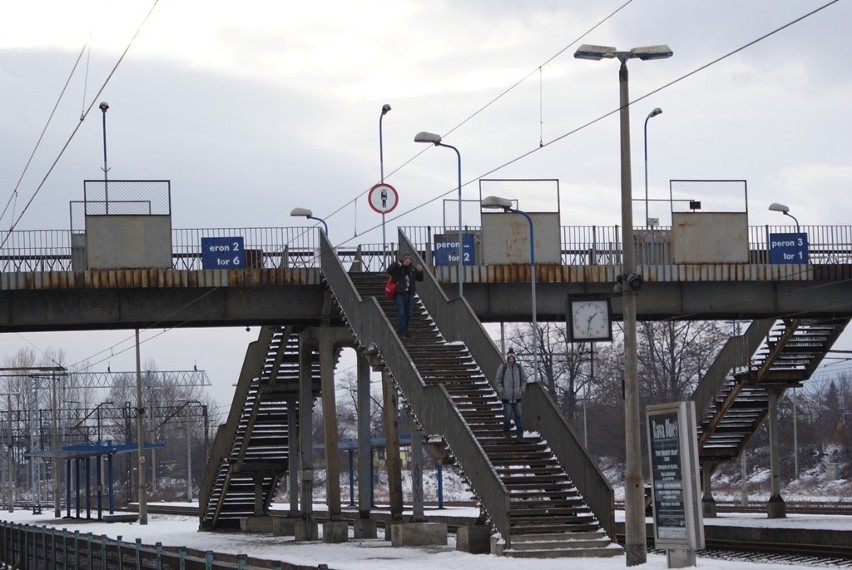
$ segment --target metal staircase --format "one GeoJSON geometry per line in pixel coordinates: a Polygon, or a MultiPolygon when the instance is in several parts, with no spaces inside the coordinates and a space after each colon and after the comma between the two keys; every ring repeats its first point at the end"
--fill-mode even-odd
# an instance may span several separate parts
{"type": "Polygon", "coordinates": [[[751,337],[748,347],[754,355],[746,366],[730,375],[730,366],[723,382],[719,383],[711,400],[706,397],[712,387],[713,378],[705,375],[693,398],[701,419],[699,427],[699,458],[702,463],[715,464],[737,458],[768,414],[769,406],[769,390],[784,390],[794,387],[809,379],[849,322],[849,318],[832,319],[792,319],[776,321],[755,321],[743,338],[751,337]],[[754,346],[756,338],[763,341],[758,347],[754,346]],[[759,331],[768,330],[761,338],[759,331]],[[752,333],[756,326],[758,335],[752,333]]]}
{"type": "MultiPolygon", "coordinates": [[[[446,456],[453,459],[486,513],[490,524],[502,535],[495,546],[497,552],[506,556],[541,557],[574,556],[618,556],[624,551],[611,540],[612,491],[601,475],[598,481],[601,496],[609,498],[609,508],[599,517],[592,511],[554,450],[539,432],[529,432],[523,439],[507,439],[502,434],[502,405],[467,342],[448,337],[424,305],[422,292],[416,304],[409,330],[411,338],[399,339],[393,325],[396,319],[394,303],[384,298],[383,290],[387,275],[382,273],[345,272],[327,243],[323,241],[322,268],[337,305],[359,345],[366,348],[390,374],[410,406],[416,420],[433,441],[440,434],[446,448],[446,456]]],[[[477,321],[465,330],[475,344],[488,336],[477,321]]],[[[428,279],[417,288],[434,293],[439,287],[428,279]]],[[[464,318],[459,311],[444,306],[440,312],[453,313],[458,321],[464,318]]],[[[563,422],[561,435],[566,439],[575,437],[563,422]]],[[[500,358],[489,337],[493,357],[500,358]]],[[[533,397],[531,407],[543,400],[533,397]]],[[[532,385],[530,392],[537,392],[540,387],[532,385]]],[[[534,420],[529,428],[538,429],[534,420]]]]}
{"type": "MultiPolygon", "coordinates": [[[[241,517],[266,514],[279,483],[289,468],[289,417],[287,400],[298,397],[299,375],[299,338],[292,328],[277,328],[263,327],[256,341],[248,348],[227,423],[219,426],[211,451],[199,496],[200,529],[205,530],[239,527],[241,517]]],[[[312,392],[319,393],[319,372],[318,357],[312,359],[312,392]]],[[[298,421],[298,402],[293,408],[293,422],[298,421]]]]}

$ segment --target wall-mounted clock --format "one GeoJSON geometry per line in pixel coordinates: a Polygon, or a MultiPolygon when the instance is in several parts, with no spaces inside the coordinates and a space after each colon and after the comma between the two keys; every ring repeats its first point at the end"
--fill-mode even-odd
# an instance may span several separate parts
{"type": "Polygon", "coordinates": [[[579,342],[590,341],[612,340],[611,322],[612,316],[609,298],[597,298],[581,297],[568,299],[568,330],[571,340],[579,342]]]}

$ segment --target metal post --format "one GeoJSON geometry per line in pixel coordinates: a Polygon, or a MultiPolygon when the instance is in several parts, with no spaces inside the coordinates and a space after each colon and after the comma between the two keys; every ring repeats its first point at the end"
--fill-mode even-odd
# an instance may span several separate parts
{"type": "MultiPolygon", "coordinates": [[[[380,174],[381,182],[384,183],[383,148],[383,133],[382,124],[384,115],[388,113],[391,109],[390,104],[384,104],[382,108],[379,120],[379,139],[380,161],[380,174]]],[[[387,190],[383,188],[381,192],[382,208],[382,237],[383,241],[382,258],[383,267],[387,267],[387,247],[386,236],[385,213],[387,194],[387,190]]]]}
{"type": "Polygon", "coordinates": [[[187,451],[187,501],[192,502],[193,493],[192,492],[192,464],[191,441],[191,430],[189,412],[185,413],[186,419],[186,429],[187,451]]]}
{"type": "Polygon", "coordinates": [[[649,113],[644,122],[644,165],[645,197],[645,223],[646,227],[650,226],[649,219],[649,206],[648,183],[648,163],[647,130],[648,120],[662,113],[662,111],[658,106],[649,113]]]}
{"type": "Polygon", "coordinates": [[[143,417],[145,409],[143,405],[142,394],[141,360],[140,351],[139,330],[135,329],[135,336],[136,374],[136,398],[137,404],[136,427],[138,443],[138,481],[139,523],[146,526],[148,522],[147,515],[147,502],[145,478],[144,432],[143,417]]]}
{"type": "Polygon", "coordinates": [[[99,107],[102,112],[103,149],[104,167],[103,165],[104,181],[105,214],[109,215],[108,186],[108,175],[107,152],[106,116],[106,113],[110,106],[105,102],[100,102],[99,107]]]}
{"type": "MultiPolygon", "coordinates": [[[[51,402],[53,416],[52,421],[52,427],[53,431],[52,438],[52,445],[54,452],[58,451],[59,446],[58,409],[57,388],[56,384],[58,380],[54,371],[51,374],[52,385],[51,402]]],[[[53,491],[54,515],[57,519],[61,517],[60,492],[60,478],[58,477],[59,465],[59,459],[55,456],[51,458],[51,462],[53,473],[53,491]]]]}
{"type": "MultiPolygon", "coordinates": [[[[625,415],[626,464],[625,481],[625,548],[628,565],[642,565],[647,561],[644,507],[644,480],[641,468],[640,413],[637,367],[636,294],[625,282],[622,292],[623,303],[624,351],[625,415]]],[[[635,259],[632,212],[632,189],[630,147],[628,72],[626,62],[630,54],[621,52],[619,56],[620,123],[621,187],[623,244],[623,273],[626,277],[635,270],[635,259]]]]}

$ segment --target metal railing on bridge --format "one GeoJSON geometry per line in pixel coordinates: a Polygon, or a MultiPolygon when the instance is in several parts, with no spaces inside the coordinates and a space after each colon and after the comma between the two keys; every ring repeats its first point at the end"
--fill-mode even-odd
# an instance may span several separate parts
{"type": "MultiPolygon", "coordinates": [[[[244,241],[247,268],[319,268],[318,249],[318,229],[311,227],[255,227],[249,228],[172,229],[172,268],[179,270],[203,270],[201,244],[202,238],[241,236],[244,241]]],[[[0,253],[0,272],[80,271],[75,265],[70,230],[22,230],[4,233],[0,253]]],[[[561,231],[562,265],[617,265],[621,263],[621,226],[562,226],[561,231]]],[[[800,231],[807,234],[809,242],[809,264],[852,264],[852,226],[802,226],[800,231]]],[[[657,265],[672,264],[671,227],[646,228],[637,226],[634,230],[638,264],[657,265]]],[[[388,243],[386,253],[381,244],[364,243],[356,246],[338,248],[337,252],[344,265],[360,264],[365,271],[382,271],[395,257],[397,243],[388,243]]],[[[436,235],[457,233],[459,228],[450,226],[411,226],[402,228],[414,246],[428,262],[432,261],[436,235]]],[[[768,263],[769,234],[791,232],[790,226],[766,226],[749,226],[749,262],[754,263],[768,263]]],[[[472,226],[462,229],[466,233],[481,237],[481,228],[472,226]]]]}

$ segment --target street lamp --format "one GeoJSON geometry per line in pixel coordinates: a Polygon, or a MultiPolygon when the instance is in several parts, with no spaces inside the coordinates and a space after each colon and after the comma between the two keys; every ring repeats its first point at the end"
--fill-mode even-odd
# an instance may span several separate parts
{"type": "Polygon", "coordinates": [[[539,367],[538,364],[538,344],[536,292],[535,252],[534,229],[533,221],[527,212],[518,209],[512,208],[512,203],[509,199],[493,196],[488,196],[481,201],[481,207],[489,209],[501,209],[505,212],[515,213],[524,216],[529,224],[530,254],[531,280],[531,304],[533,335],[533,355],[534,377],[535,382],[538,382],[539,367]]]}
{"type": "Polygon", "coordinates": [[[649,113],[644,122],[644,172],[645,194],[645,220],[646,226],[650,226],[649,217],[649,207],[648,184],[648,161],[647,130],[648,120],[663,113],[662,108],[656,107],[649,113]]]}
{"type": "Polygon", "coordinates": [[[443,143],[440,135],[424,131],[417,134],[413,142],[428,143],[452,149],[457,154],[458,164],[458,250],[458,281],[459,297],[463,297],[463,268],[462,215],[461,174],[461,158],[459,150],[456,147],[443,143]]]}
{"type": "MultiPolygon", "coordinates": [[[[379,139],[380,161],[380,171],[381,183],[384,183],[383,149],[383,131],[382,127],[383,117],[391,110],[391,106],[385,103],[382,107],[379,122],[379,139]]],[[[383,258],[383,263],[386,263],[387,259],[386,230],[385,221],[385,210],[387,198],[387,189],[383,187],[381,191],[382,211],[382,224],[383,246],[382,254],[383,258]]]]}
{"type": "Polygon", "coordinates": [[[328,228],[327,224],[324,219],[317,217],[313,216],[311,209],[301,208],[295,208],[291,211],[290,215],[294,217],[306,217],[307,219],[311,219],[316,220],[322,223],[324,228],[326,235],[328,235],[328,228]]]}
{"type": "Polygon", "coordinates": [[[99,108],[102,112],[103,149],[104,165],[102,169],[104,174],[104,190],[106,214],[109,214],[108,189],[108,181],[107,150],[106,121],[106,114],[109,107],[107,102],[104,101],[99,104],[99,108]]]}
{"type": "Polygon", "coordinates": [[[773,203],[767,208],[771,211],[776,211],[780,212],[785,215],[791,217],[795,221],[796,225],[796,230],[799,234],[799,224],[797,219],[789,213],[789,207],[785,205],[777,203],[773,203]]]}
{"type": "MultiPolygon", "coordinates": [[[[626,562],[628,566],[643,564],[647,561],[644,507],[644,480],[641,469],[640,413],[637,370],[636,299],[636,288],[625,285],[622,289],[623,302],[625,431],[626,451],[625,495],[625,544],[626,562]]],[[[635,255],[633,234],[629,115],[628,79],[627,60],[634,58],[643,60],[664,59],[672,56],[674,52],[666,45],[662,45],[634,48],[629,51],[618,51],[615,47],[583,44],[574,54],[574,58],[595,60],[615,58],[619,60],[621,189],[623,246],[622,270],[625,276],[635,272],[635,255]]]]}

